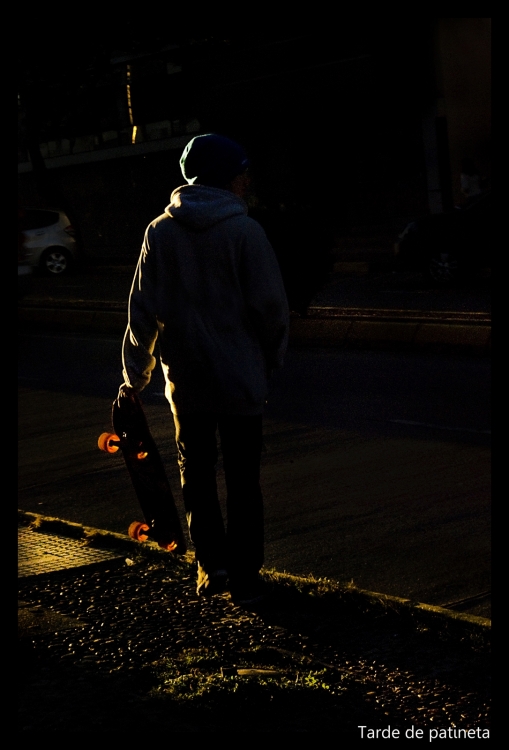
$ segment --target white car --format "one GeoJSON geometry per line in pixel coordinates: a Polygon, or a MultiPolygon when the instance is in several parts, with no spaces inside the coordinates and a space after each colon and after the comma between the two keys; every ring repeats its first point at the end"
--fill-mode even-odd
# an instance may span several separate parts
{"type": "Polygon", "coordinates": [[[39,270],[49,275],[60,275],[69,272],[76,260],[77,246],[74,229],[66,214],[62,211],[55,209],[22,208],[19,212],[18,219],[18,230],[21,234],[21,251],[17,261],[39,270]]]}

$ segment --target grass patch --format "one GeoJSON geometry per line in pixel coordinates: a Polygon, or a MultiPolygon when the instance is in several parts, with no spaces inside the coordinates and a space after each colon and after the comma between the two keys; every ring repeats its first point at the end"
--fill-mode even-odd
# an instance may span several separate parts
{"type": "Polygon", "coordinates": [[[358,707],[358,688],[349,676],[327,668],[313,669],[296,655],[278,652],[274,649],[259,648],[237,654],[234,659],[227,659],[216,651],[204,649],[183,651],[178,658],[166,660],[154,668],[155,684],[150,692],[150,698],[168,700],[186,713],[191,712],[205,728],[208,721],[216,723],[224,721],[226,726],[244,731],[306,731],[311,727],[343,721],[351,710],[358,707]]]}

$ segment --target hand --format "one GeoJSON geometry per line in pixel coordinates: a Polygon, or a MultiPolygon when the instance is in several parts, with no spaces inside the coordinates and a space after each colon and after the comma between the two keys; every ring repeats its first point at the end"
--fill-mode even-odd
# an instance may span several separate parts
{"type": "Polygon", "coordinates": [[[131,394],[135,393],[135,391],[132,387],[125,383],[122,383],[119,389],[119,390],[116,401],[119,403],[121,398],[129,398],[131,394]]]}

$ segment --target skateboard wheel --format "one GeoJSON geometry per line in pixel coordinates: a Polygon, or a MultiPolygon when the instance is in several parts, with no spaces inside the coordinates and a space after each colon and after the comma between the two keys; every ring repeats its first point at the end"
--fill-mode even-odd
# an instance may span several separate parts
{"type": "Polygon", "coordinates": [[[119,449],[119,440],[118,436],[112,433],[102,433],[98,439],[98,446],[102,451],[110,453],[116,453],[119,449]]]}
{"type": "Polygon", "coordinates": [[[161,541],[162,542],[158,542],[158,546],[168,551],[174,551],[178,546],[177,542],[173,541],[169,542],[165,542],[161,541]]]}
{"type": "Polygon", "coordinates": [[[143,542],[148,539],[148,535],[144,533],[144,532],[149,530],[149,526],[145,523],[135,521],[129,526],[128,533],[129,537],[137,541],[143,542]]]}
{"type": "Polygon", "coordinates": [[[143,460],[147,458],[148,457],[148,453],[143,451],[139,452],[138,452],[136,456],[138,460],[143,460]]]}

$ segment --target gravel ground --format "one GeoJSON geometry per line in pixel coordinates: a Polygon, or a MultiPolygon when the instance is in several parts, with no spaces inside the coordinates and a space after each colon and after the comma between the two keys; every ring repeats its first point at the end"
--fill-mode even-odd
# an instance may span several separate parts
{"type": "Polygon", "coordinates": [[[371,730],[391,728],[402,733],[421,730],[426,740],[432,731],[437,738],[455,737],[454,732],[467,731],[484,738],[490,727],[489,630],[460,619],[421,614],[367,597],[353,589],[342,590],[329,583],[267,573],[268,601],[255,613],[234,606],[227,594],[206,601],[196,597],[193,567],[168,555],[142,553],[116,561],[19,580],[19,731],[145,731],[193,732],[198,731],[336,731],[336,735],[358,737],[371,730]]]}

